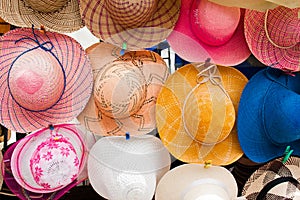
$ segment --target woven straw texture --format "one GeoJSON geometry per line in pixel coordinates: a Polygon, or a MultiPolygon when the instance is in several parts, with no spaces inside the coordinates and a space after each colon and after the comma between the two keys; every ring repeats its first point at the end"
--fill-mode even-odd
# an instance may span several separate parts
{"type": "Polygon", "coordinates": [[[193,163],[203,163],[206,161],[211,160],[214,165],[224,165],[232,163],[241,157],[243,153],[239,145],[235,124],[235,118],[241,93],[247,82],[247,78],[240,72],[234,68],[228,67],[218,66],[218,70],[221,78],[221,84],[228,94],[230,98],[230,100],[219,87],[208,82],[197,86],[196,78],[199,72],[191,63],[181,68],[169,77],[158,96],[156,107],[156,118],[159,135],[163,143],[174,157],[184,162],[193,163]],[[185,100],[188,96],[192,97],[190,102],[185,100]]]}
{"type": "Polygon", "coordinates": [[[252,10],[247,10],[245,14],[245,34],[246,40],[251,51],[256,58],[264,64],[268,66],[272,66],[286,71],[299,71],[300,69],[300,20],[298,16],[298,12],[300,11],[300,8],[296,9],[291,9],[281,6],[274,9],[268,11],[268,14],[266,18],[266,12],[260,12],[252,10]]]}
{"type": "Polygon", "coordinates": [[[28,27],[11,31],[2,37],[0,41],[1,79],[2,102],[0,109],[0,123],[9,129],[20,133],[33,131],[39,128],[46,127],[50,124],[68,122],[75,118],[84,108],[92,92],[92,75],[90,63],[79,43],[70,37],[58,33],[48,32],[44,34],[35,29],[34,33],[28,27]],[[33,39],[35,34],[37,41],[33,39]]]}
{"type": "Polygon", "coordinates": [[[47,30],[52,31],[64,33],[65,32],[72,32],[77,30],[84,26],[80,15],[78,1],[76,0],[63,0],[57,1],[51,0],[47,1],[33,0],[2,0],[0,3],[0,16],[6,21],[13,25],[20,27],[31,27],[33,23],[33,25],[37,27],[44,26],[47,30]]]}
{"type": "Polygon", "coordinates": [[[90,131],[96,134],[105,136],[110,135],[124,135],[128,132],[133,135],[137,135],[146,134],[152,131],[156,127],[155,116],[155,106],[157,95],[168,76],[169,72],[165,62],[158,54],[150,51],[132,51],[125,54],[112,62],[114,52],[112,47],[110,51],[107,51],[99,45],[100,56],[95,56],[91,49],[91,57],[93,68],[95,81],[94,88],[94,93],[85,109],[78,118],[81,123],[90,131]],[[104,61],[109,61],[110,58],[112,60],[105,65],[104,61]],[[104,60],[100,58],[104,57],[104,60]]]}
{"type": "MultiPolygon", "coordinates": [[[[284,165],[282,162],[282,158],[279,158],[268,163],[264,165],[254,172],[250,177],[246,183],[243,189],[242,194],[244,196],[249,200],[256,199],[261,190],[270,182],[278,178],[283,177],[292,177],[299,181],[300,178],[300,165],[298,157],[290,157],[288,161],[284,165]]],[[[265,197],[265,199],[274,199],[278,200],[289,199],[299,199],[299,195],[300,189],[299,182],[297,187],[293,184],[289,182],[284,182],[277,185],[270,189],[270,190],[265,197]]]]}
{"type": "Polygon", "coordinates": [[[85,24],[91,32],[102,40],[121,47],[124,42],[127,43],[127,48],[133,50],[149,47],[156,45],[165,39],[170,34],[174,27],[179,15],[180,4],[180,0],[152,0],[140,1],[132,0],[122,1],[122,2],[113,0],[109,1],[103,0],[80,0],[80,11],[85,24]]]}

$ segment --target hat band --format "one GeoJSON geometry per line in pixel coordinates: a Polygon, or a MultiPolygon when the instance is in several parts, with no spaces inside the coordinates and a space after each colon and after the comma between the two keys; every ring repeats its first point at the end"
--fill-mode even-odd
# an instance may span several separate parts
{"type": "Polygon", "coordinates": [[[267,183],[259,193],[256,199],[265,199],[265,198],[267,194],[271,189],[277,185],[278,185],[285,182],[289,182],[291,183],[300,189],[298,180],[294,179],[296,178],[290,177],[279,177],[281,178],[277,178],[267,183]]]}

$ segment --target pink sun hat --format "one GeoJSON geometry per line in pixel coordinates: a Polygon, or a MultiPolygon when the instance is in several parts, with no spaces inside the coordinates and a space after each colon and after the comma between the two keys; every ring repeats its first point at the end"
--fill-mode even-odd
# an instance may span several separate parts
{"type": "Polygon", "coordinates": [[[82,129],[78,129],[78,125],[70,124],[59,124],[48,128],[40,129],[30,134],[18,142],[10,158],[10,164],[11,172],[14,178],[14,181],[23,188],[31,192],[38,193],[49,193],[61,190],[62,189],[72,183],[80,179],[86,178],[87,173],[85,172],[85,176],[79,176],[86,167],[87,152],[88,148],[82,136],[83,134],[82,129]]]}
{"type": "Polygon", "coordinates": [[[34,29],[26,28],[20,28],[9,32],[0,38],[0,86],[1,94],[0,123],[9,129],[20,133],[29,132],[46,127],[50,124],[69,122],[77,116],[84,108],[92,92],[92,72],[89,60],[80,44],[69,36],[53,32],[45,32],[34,29]]]}
{"type": "Polygon", "coordinates": [[[184,0],[181,5],[180,15],[173,31],[167,38],[171,48],[182,58],[190,62],[204,62],[207,58],[211,58],[212,62],[221,65],[233,66],[241,63],[249,57],[251,53],[247,45],[244,35],[243,23],[244,15],[244,10],[238,8],[222,6],[208,1],[209,0],[184,0]]]}
{"type": "Polygon", "coordinates": [[[300,8],[291,9],[283,6],[280,6],[276,8],[265,12],[260,12],[252,10],[246,10],[245,17],[245,36],[249,47],[254,56],[261,62],[266,65],[281,69],[281,70],[293,72],[300,71],[300,8]]]}

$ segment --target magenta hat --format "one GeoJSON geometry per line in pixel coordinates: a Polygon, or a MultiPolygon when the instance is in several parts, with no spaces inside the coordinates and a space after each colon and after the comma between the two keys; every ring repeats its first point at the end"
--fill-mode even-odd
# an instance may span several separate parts
{"type": "Polygon", "coordinates": [[[250,55],[250,51],[245,40],[243,26],[244,12],[241,8],[227,7],[210,2],[207,0],[182,0],[182,3],[179,18],[172,33],[168,36],[167,40],[174,51],[182,58],[190,62],[204,62],[207,58],[211,58],[214,63],[221,65],[236,65],[247,59],[250,55]]]}
{"type": "Polygon", "coordinates": [[[9,32],[0,38],[0,88],[1,92],[0,123],[9,129],[20,133],[33,131],[45,127],[52,124],[68,122],[75,118],[84,108],[92,92],[92,72],[89,60],[80,44],[69,36],[53,32],[44,32],[31,28],[20,28],[9,32]]]}
{"type": "Polygon", "coordinates": [[[276,8],[265,12],[260,12],[252,10],[247,10],[245,14],[245,37],[251,51],[255,57],[265,65],[281,69],[285,71],[300,71],[300,21],[299,14],[300,8],[291,9],[283,6],[280,6],[276,8]]]}
{"type": "MultiPolygon", "coordinates": [[[[59,124],[49,128],[44,128],[32,133],[19,141],[10,157],[10,169],[16,183],[21,187],[31,192],[38,193],[49,193],[61,190],[72,183],[86,178],[86,161],[88,148],[83,138],[84,133],[78,127],[78,125],[70,124],[59,124]]],[[[12,185],[16,185],[9,182],[12,185]]]]}

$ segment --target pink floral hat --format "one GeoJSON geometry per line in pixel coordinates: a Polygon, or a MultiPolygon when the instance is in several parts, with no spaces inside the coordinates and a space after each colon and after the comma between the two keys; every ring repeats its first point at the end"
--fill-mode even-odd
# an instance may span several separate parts
{"type": "Polygon", "coordinates": [[[41,194],[55,192],[60,190],[75,182],[82,181],[87,177],[86,164],[87,152],[88,148],[82,136],[83,134],[76,124],[60,124],[47,128],[41,129],[32,133],[21,140],[18,143],[11,154],[9,165],[7,167],[11,169],[11,174],[14,178],[14,183],[10,183],[11,179],[7,179],[6,182],[14,188],[16,184],[28,191],[41,194]]]}

